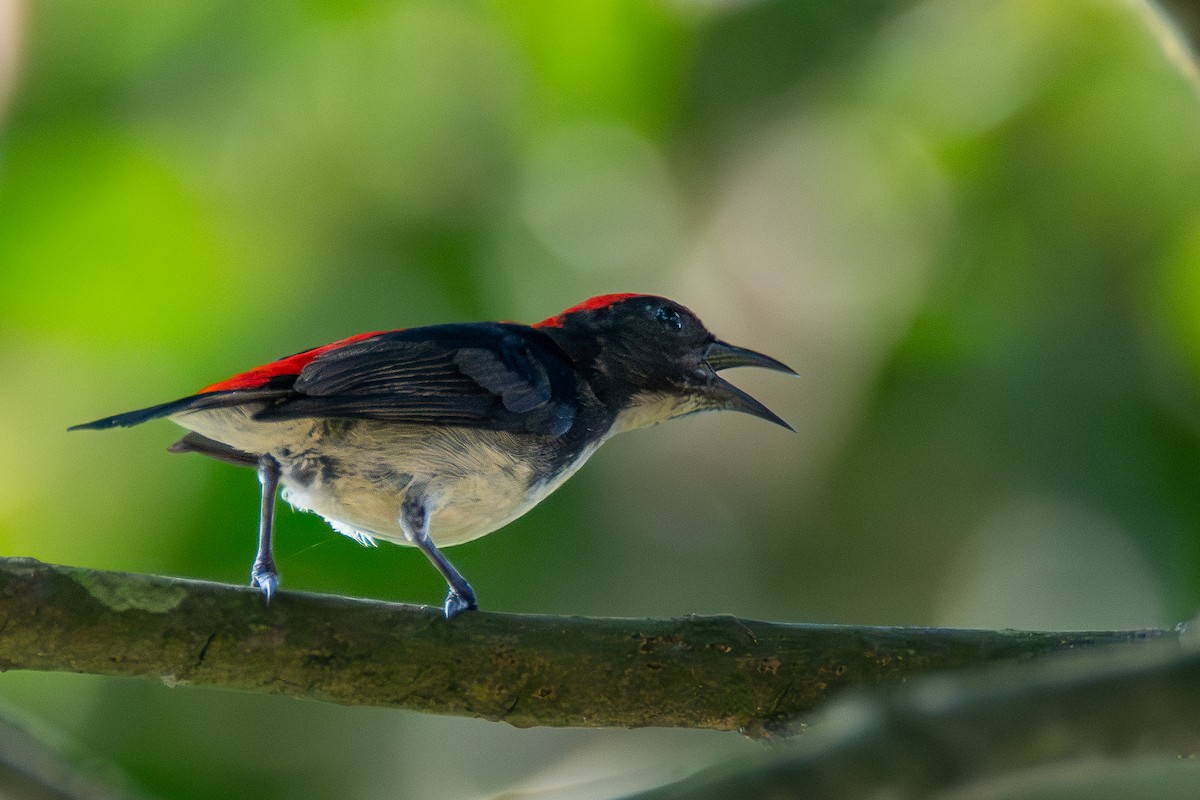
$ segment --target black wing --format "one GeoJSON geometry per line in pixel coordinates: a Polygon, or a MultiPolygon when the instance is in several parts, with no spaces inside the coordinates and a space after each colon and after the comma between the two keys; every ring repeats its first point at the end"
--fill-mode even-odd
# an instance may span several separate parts
{"type": "Polygon", "coordinates": [[[399,423],[461,425],[562,436],[572,427],[576,405],[575,375],[565,355],[544,334],[525,326],[495,323],[432,326],[387,333],[325,352],[304,367],[287,394],[256,415],[259,420],[286,419],[309,416],[371,419],[399,423]]]}

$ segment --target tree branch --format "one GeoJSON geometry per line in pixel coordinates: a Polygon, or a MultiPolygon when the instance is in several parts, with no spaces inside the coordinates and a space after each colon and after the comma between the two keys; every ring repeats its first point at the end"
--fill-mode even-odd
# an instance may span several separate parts
{"type": "MultiPolygon", "coordinates": [[[[1004,664],[921,678],[891,690],[845,697],[829,705],[812,734],[753,759],[710,768],[677,783],[633,795],[628,800],[696,800],[719,797],[769,797],[778,800],[853,800],[884,797],[899,799],[932,797],[952,790],[955,796],[975,796],[968,786],[1015,777],[1032,768],[1089,758],[1128,758],[1141,754],[1171,752],[1190,758],[1200,752],[1200,652],[1162,641],[1138,648],[1112,648],[1047,658],[1035,664],[1004,664]]],[[[984,796],[1008,796],[1007,792],[983,791],[984,796]]]]}
{"type": "Polygon", "coordinates": [[[206,582],[50,565],[27,559],[0,559],[0,669],[67,671],[152,678],[173,684],[207,685],[350,704],[374,705],[500,720],[518,726],[673,726],[724,729],[764,736],[844,688],[900,682],[913,674],[1111,643],[1178,638],[1164,630],[1053,633],[766,623],[726,616],[655,620],[533,616],[471,611],[447,622],[438,609],[284,591],[267,607],[255,589],[206,582]]]}

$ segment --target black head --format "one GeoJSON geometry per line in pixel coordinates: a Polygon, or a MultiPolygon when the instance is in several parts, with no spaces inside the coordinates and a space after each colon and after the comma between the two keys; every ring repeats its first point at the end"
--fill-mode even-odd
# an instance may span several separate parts
{"type": "Polygon", "coordinates": [[[716,338],[690,310],[668,299],[652,295],[620,294],[593,298],[537,325],[573,350],[578,362],[590,365],[588,378],[597,396],[618,414],[618,429],[641,427],[669,418],[706,410],[733,410],[751,414],[791,429],[789,425],[752,397],[716,374],[719,370],[741,366],[755,366],[795,374],[789,367],[761,353],[731,345],[716,338]]]}

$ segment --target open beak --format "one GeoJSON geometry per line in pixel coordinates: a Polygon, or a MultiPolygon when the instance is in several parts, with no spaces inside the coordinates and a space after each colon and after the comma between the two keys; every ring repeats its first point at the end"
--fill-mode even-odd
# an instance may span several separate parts
{"type": "Polygon", "coordinates": [[[714,370],[717,371],[729,368],[748,366],[755,366],[796,375],[794,370],[775,359],[752,350],[731,345],[720,340],[714,340],[708,347],[702,359],[714,370]]]}
{"type": "MultiPolygon", "coordinates": [[[[719,340],[714,340],[706,350],[702,360],[714,371],[745,366],[755,366],[796,375],[794,370],[775,359],[755,351],[734,346],[719,340]]],[[[767,420],[790,430],[794,430],[790,425],[751,396],[722,378],[715,375],[708,388],[707,394],[723,409],[739,411],[767,420]]]]}

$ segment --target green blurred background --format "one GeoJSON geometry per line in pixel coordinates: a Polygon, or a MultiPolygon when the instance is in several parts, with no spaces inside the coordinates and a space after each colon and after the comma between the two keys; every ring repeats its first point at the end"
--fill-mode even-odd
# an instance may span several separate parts
{"type": "MultiPolygon", "coordinates": [[[[245,582],[252,555],[259,494],[253,473],[164,451],[179,433],[167,422],[102,434],[65,432],[67,425],[177,397],[246,367],[357,332],[473,318],[541,319],[594,293],[631,290],[667,294],[692,308],[722,337],[788,361],[803,379],[737,372],[733,378],[797,427],[793,435],[743,415],[699,416],[616,439],[558,494],[503,531],[450,552],[489,610],[654,617],[718,611],[774,620],[1093,629],[1166,624],[1192,615],[1200,592],[1200,106],[1186,50],[1154,7],[1119,0],[859,2],[308,2],[0,1],[0,552],[77,565],[245,582]]],[[[0,674],[0,698],[93,771],[146,796],[291,798],[466,797],[558,785],[592,798],[759,749],[734,735],[675,731],[521,731],[495,724],[84,676],[0,674]]],[[[281,512],[277,551],[285,588],[439,604],[445,587],[418,552],[393,546],[363,549],[311,516],[281,512]]],[[[1195,787],[1197,767],[1158,765],[1148,780],[1195,787]]]]}

